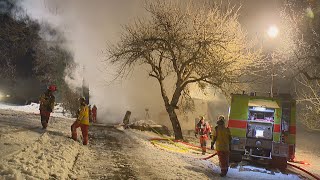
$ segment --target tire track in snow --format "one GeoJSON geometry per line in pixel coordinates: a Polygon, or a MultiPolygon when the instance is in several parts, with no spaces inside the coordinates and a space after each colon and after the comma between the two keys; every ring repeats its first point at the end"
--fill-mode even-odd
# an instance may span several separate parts
{"type": "Polygon", "coordinates": [[[133,170],[132,165],[129,161],[128,157],[124,151],[122,142],[119,141],[119,139],[128,139],[128,136],[123,132],[113,128],[100,126],[91,126],[89,133],[89,146],[93,151],[93,155],[88,165],[89,168],[87,169],[90,177],[90,179],[137,179],[133,170]]]}

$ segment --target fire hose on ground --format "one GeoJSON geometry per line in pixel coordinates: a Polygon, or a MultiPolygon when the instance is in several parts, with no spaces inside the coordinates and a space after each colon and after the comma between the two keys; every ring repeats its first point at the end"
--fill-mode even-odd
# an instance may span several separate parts
{"type": "MultiPolygon", "coordinates": [[[[161,145],[161,143],[154,143],[157,141],[168,141],[168,139],[164,138],[152,138],[148,140],[151,141],[152,144],[156,144],[165,149],[172,150],[170,151],[180,152],[177,150],[175,150],[171,148],[161,145]]],[[[298,166],[292,164],[288,162],[287,164],[290,166],[300,170],[305,173],[317,180],[320,180],[320,178],[308,171],[298,166]]],[[[184,144],[193,147],[201,149],[201,147],[190,144],[186,142],[180,140],[176,140],[170,139],[170,141],[175,142],[183,143],[184,144]]],[[[205,158],[196,158],[199,159],[206,160],[211,158],[218,154],[216,152],[205,158]]],[[[179,151],[184,153],[186,151],[179,151]]],[[[207,149],[209,149],[208,147],[207,149]]]]}
{"type": "MultiPolygon", "coordinates": [[[[161,147],[165,149],[182,153],[186,153],[187,152],[191,149],[197,149],[197,150],[201,149],[201,147],[185,142],[181,140],[176,140],[169,138],[167,138],[165,137],[153,128],[150,125],[150,128],[160,136],[163,138],[152,138],[148,140],[154,145],[156,144],[161,147]],[[181,149],[182,150],[176,150],[174,149],[161,144],[156,141],[167,141],[174,145],[175,146],[181,149]],[[193,148],[187,148],[178,144],[179,143],[181,143],[193,148]]],[[[207,157],[201,158],[196,158],[199,159],[206,160],[211,158],[218,154],[215,151],[214,153],[207,157]]],[[[208,148],[206,149],[210,150],[210,148],[208,148]]]]}
{"type": "MultiPolygon", "coordinates": [[[[154,128],[150,127],[151,129],[163,138],[150,138],[149,141],[154,145],[156,144],[161,147],[165,149],[167,149],[173,151],[182,153],[186,153],[189,149],[194,149],[194,148],[199,149],[203,149],[199,146],[198,146],[185,142],[181,140],[176,140],[168,138],[165,137],[155,130],[154,128]],[[180,150],[176,150],[172,148],[168,147],[157,142],[158,141],[167,141],[171,143],[180,148],[182,149],[180,150]],[[181,143],[186,145],[192,147],[192,148],[186,148],[177,144],[177,143],[181,143]]],[[[305,173],[314,178],[317,180],[320,180],[320,178],[306,170],[298,166],[292,164],[288,162],[287,164],[290,166],[300,170],[305,173]]],[[[216,151],[215,153],[214,153],[207,157],[202,158],[198,158],[196,159],[206,160],[211,158],[217,155],[216,151]]],[[[209,149],[210,151],[210,148],[206,148],[209,149]]]]}
{"type": "MultiPolygon", "coordinates": [[[[148,140],[150,141],[150,142],[155,145],[155,144],[161,147],[162,148],[181,153],[186,153],[189,149],[192,149],[196,148],[201,149],[201,147],[193,145],[183,141],[179,140],[175,140],[171,139],[169,140],[166,138],[152,138],[148,140]],[[175,146],[179,145],[176,143],[181,143],[192,147],[194,148],[186,148],[182,146],[178,146],[178,147],[182,147],[186,149],[188,149],[188,150],[176,150],[174,149],[161,144],[161,143],[156,142],[159,141],[166,141],[170,142],[171,140],[175,146]]],[[[215,156],[216,155],[217,155],[216,151],[215,153],[209,155],[209,156],[202,158],[196,158],[199,159],[206,160],[211,158],[215,156]]],[[[208,147],[207,149],[209,149],[208,147]]]]}
{"type": "Polygon", "coordinates": [[[309,175],[317,180],[320,180],[320,178],[306,170],[298,166],[292,164],[288,162],[287,165],[288,163],[288,165],[300,170],[309,175]]]}

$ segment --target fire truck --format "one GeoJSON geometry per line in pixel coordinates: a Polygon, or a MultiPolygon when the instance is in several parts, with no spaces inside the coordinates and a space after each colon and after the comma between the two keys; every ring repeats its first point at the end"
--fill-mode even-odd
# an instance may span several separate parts
{"type": "Polygon", "coordinates": [[[287,165],[287,160],[293,160],[295,156],[296,130],[296,102],[289,94],[282,94],[272,97],[256,96],[256,92],[250,95],[242,94],[232,94],[231,105],[229,112],[229,118],[228,125],[232,136],[230,160],[239,161],[243,159],[257,160],[261,160],[275,167],[284,169],[287,165]]]}

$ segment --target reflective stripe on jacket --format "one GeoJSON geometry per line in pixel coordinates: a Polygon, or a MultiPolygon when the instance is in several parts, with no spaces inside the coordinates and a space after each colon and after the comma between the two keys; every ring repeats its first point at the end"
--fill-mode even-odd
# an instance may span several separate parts
{"type": "Polygon", "coordinates": [[[78,117],[77,120],[80,121],[81,124],[89,125],[89,107],[86,105],[81,105],[79,111],[78,117]]]}
{"type": "Polygon", "coordinates": [[[200,121],[199,124],[198,122],[195,129],[195,133],[201,135],[209,135],[207,134],[211,133],[211,128],[208,123],[204,122],[203,125],[200,121]]]}
{"type": "Polygon", "coordinates": [[[215,129],[214,127],[214,132],[212,134],[212,139],[215,139],[216,137],[215,147],[216,151],[229,151],[230,149],[231,136],[231,132],[230,132],[229,128],[227,128],[223,125],[218,125],[215,129]]]}

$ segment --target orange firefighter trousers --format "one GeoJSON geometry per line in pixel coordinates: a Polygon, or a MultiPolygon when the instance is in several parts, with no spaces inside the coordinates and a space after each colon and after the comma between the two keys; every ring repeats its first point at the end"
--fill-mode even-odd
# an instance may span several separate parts
{"type": "Polygon", "coordinates": [[[221,170],[221,174],[227,174],[229,165],[229,155],[230,155],[229,151],[217,151],[217,153],[220,165],[221,170]]]}
{"type": "Polygon", "coordinates": [[[200,145],[202,149],[202,152],[206,152],[206,140],[208,139],[207,135],[201,135],[200,138],[200,145]]]}
{"type": "Polygon", "coordinates": [[[41,122],[43,128],[47,128],[48,123],[50,116],[50,114],[51,112],[43,110],[40,110],[41,122]]]}
{"type": "Polygon", "coordinates": [[[78,121],[75,121],[71,126],[72,139],[76,141],[77,139],[77,128],[79,128],[80,126],[83,138],[83,145],[87,145],[88,143],[88,133],[89,125],[82,124],[78,121]]]}
{"type": "Polygon", "coordinates": [[[95,122],[96,122],[96,117],[98,115],[94,112],[92,112],[92,121],[95,122]]]}

